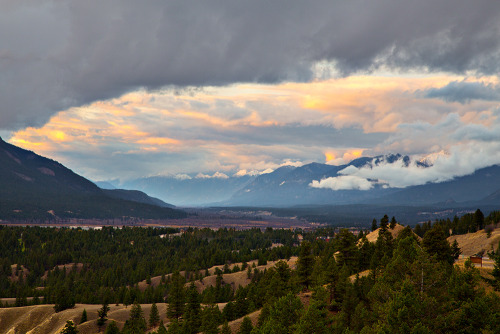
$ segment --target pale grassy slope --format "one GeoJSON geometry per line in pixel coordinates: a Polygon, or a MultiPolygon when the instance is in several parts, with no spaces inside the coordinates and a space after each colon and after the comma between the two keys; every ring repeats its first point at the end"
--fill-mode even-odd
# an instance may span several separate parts
{"type": "MultiPolygon", "coordinates": [[[[234,273],[223,274],[223,282],[226,284],[230,284],[235,292],[239,286],[247,286],[251,281],[251,279],[248,279],[246,270],[234,273]]],[[[212,275],[203,278],[202,281],[198,280],[194,282],[197,289],[200,293],[210,286],[215,286],[216,282],[216,275],[212,275]]],[[[255,267],[260,271],[274,267],[278,261],[268,261],[267,265],[255,267]]],[[[289,266],[293,269],[296,267],[297,257],[291,257],[287,262],[289,266]]],[[[212,274],[215,271],[211,271],[212,274]]]]}
{"type": "MultiPolygon", "coordinates": [[[[374,231],[370,232],[366,237],[368,241],[374,243],[377,241],[379,234],[380,228],[379,228],[374,231]]],[[[397,237],[405,227],[397,223],[393,230],[389,228],[388,231],[392,233],[393,238],[397,238],[397,237]]],[[[421,238],[417,236],[417,238],[419,238],[420,239],[421,238]]]]}
{"type": "MultiPolygon", "coordinates": [[[[86,309],[88,318],[86,323],[77,325],[80,334],[95,334],[99,333],[99,329],[96,323],[97,317],[97,312],[102,305],[77,304],[74,308],[57,313],[54,312],[53,305],[45,305],[22,307],[0,308],[0,334],[58,334],[65,325],[67,320],[72,320],[75,324],[79,323],[83,310],[86,309]]],[[[108,322],[115,321],[121,330],[130,313],[131,306],[126,307],[122,305],[110,305],[110,310],[108,314],[108,322]]],[[[223,279],[226,284],[231,284],[235,289],[240,285],[245,286],[250,283],[246,271],[236,272],[237,273],[224,274],[223,279]]],[[[200,292],[212,285],[215,286],[216,279],[216,275],[212,275],[204,278],[202,284],[198,279],[195,283],[200,292]]],[[[168,322],[166,315],[167,305],[163,303],[157,303],[160,316],[166,325],[168,322]]],[[[151,304],[143,304],[141,305],[145,318],[148,319],[151,307],[151,304]]],[[[268,261],[268,265],[256,267],[260,270],[273,267],[277,261],[268,261]]],[[[230,324],[231,328],[236,328],[234,332],[236,332],[242,319],[238,319],[230,324]]],[[[287,261],[290,267],[295,268],[297,258],[293,257],[287,261]]],[[[256,321],[259,310],[250,315],[252,320],[256,321]]],[[[217,306],[222,310],[226,303],[222,303],[217,306]]],[[[213,274],[216,267],[212,267],[208,271],[213,274]]],[[[160,277],[155,277],[155,281],[159,283],[160,277]]],[[[216,266],[222,269],[222,266],[216,266]]]]}
{"type": "MultiPolygon", "coordinates": [[[[95,334],[99,333],[99,329],[96,323],[97,315],[97,311],[102,305],[77,304],[74,308],[55,313],[52,305],[44,305],[12,308],[0,309],[0,333],[5,334],[58,334],[64,327],[67,320],[72,320],[75,324],[79,323],[83,310],[86,309],[88,317],[87,323],[77,325],[80,334],[95,334]]],[[[108,323],[114,320],[121,329],[130,314],[130,307],[110,305],[110,310],[108,314],[108,323]]],[[[157,304],[161,319],[166,323],[166,303],[157,304]]],[[[148,320],[151,307],[151,304],[141,304],[145,317],[148,320]]]]}
{"type": "MultiPolygon", "coordinates": [[[[227,284],[231,284],[237,288],[239,284],[240,285],[245,286],[249,284],[250,280],[246,280],[246,269],[245,271],[223,275],[223,279],[227,284]]],[[[204,277],[203,279],[203,283],[195,283],[197,287],[200,292],[204,290],[207,286],[215,285],[215,279],[216,277],[215,272],[218,267],[221,271],[225,267],[222,265],[218,265],[212,267],[208,269],[210,276],[204,277]]],[[[159,285],[161,281],[161,276],[156,276],[151,278],[151,284],[154,288],[159,285]]],[[[279,261],[268,261],[267,265],[263,266],[257,266],[258,269],[261,270],[267,269],[272,267],[279,261]]],[[[143,291],[148,287],[146,280],[144,280],[138,283],[138,287],[143,291]]],[[[295,268],[296,257],[291,257],[287,262],[291,268],[295,268]]],[[[241,268],[243,263],[235,263],[228,266],[231,270],[237,265],[241,268]]],[[[256,266],[258,262],[257,260],[254,260],[247,263],[250,267],[255,263],[256,266]]],[[[180,274],[184,276],[185,272],[181,270],[180,274]]],[[[205,275],[205,270],[202,270],[201,273],[205,275]]],[[[170,274],[166,275],[167,278],[170,274]]]]}
{"type": "Polygon", "coordinates": [[[448,238],[450,245],[453,241],[457,240],[459,246],[462,251],[462,255],[467,256],[467,257],[478,253],[485,250],[485,254],[493,249],[495,250],[498,248],[498,244],[500,240],[500,228],[495,229],[490,238],[487,237],[487,233],[483,230],[478,231],[478,232],[461,235],[455,235],[448,238]]]}

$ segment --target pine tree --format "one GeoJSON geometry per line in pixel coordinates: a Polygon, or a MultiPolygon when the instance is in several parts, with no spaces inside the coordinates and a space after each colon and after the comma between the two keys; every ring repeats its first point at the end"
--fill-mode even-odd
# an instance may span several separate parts
{"type": "Polygon", "coordinates": [[[130,313],[129,319],[126,321],[122,331],[123,334],[134,334],[143,333],[147,330],[146,320],[145,320],[141,306],[136,302],[132,307],[130,313]]]}
{"type": "Polygon", "coordinates": [[[387,230],[389,222],[389,217],[387,215],[383,215],[385,216],[381,219],[380,224],[381,229],[385,231],[386,230],[387,230]]]}
{"type": "Polygon", "coordinates": [[[427,253],[431,256],[436,256],[438,260],[446,262],[453,264],[454,258],[452,253],[452,249],[449,243],[446,238],[446,236],[441,227],[437,226],[426,232],[422,240],[423,247],[427,253]]]}
{"type": "Polygon", "coordinates": [[[191,283],[187,291],[187,303],[185,311],[185,323],[184,327],[187,333],[197,333],[201,325],[201,318],[200,316],[201,312],[200,297],[198,292],[194,284],[195,283],[191,283]]]}
{"type": "Polygon", "coordinates": [[[476,229],[476,230],[480,230],[484,228],[484,215],[480,209],[477,209],[474,214],[473,220],[473,224],[476,229]]]}
{"type": "Polygon", "coordinates": [[[88,321],[87,318],[87,313],[85,308],[82,313],[81,320],[80,319],[80,324],[81,324],[88,321]]]}
{"type": "Polygon", "coordinates": [[[227,321],[226,321],[221,328],[220,334],[232,334],[232,332],[229,326],[227,321]]]}
{"type": "Polygon", "coordinates": [[[181,327],[177,319],[173,319],[175,320],[171,321],[168,327],[168,334],[180,334],[181,332],[181,327]]]}
{"type": "Polygon", "coordinates": [[[302,285],[304,290],[307,290],[312,282],[311,275],[314,264],[314,258],[311,252],[311,244],[307,241],[302,241],[301,247],[297,265],[297,271],[299,279],[299,283],[302,285]]]}
{"type": "Polygon", "coordinates": [[[394,216],[393,216],[390,223],[390,229],[394,229],[397,223],[397,222],[394,216]]]}
{"type": "Polygon", "coordinates": [[[327,312],[325,308],[318,302],[311,302],[307,310],[303,314],[297,323],[295,327],[296,328],[294,332],[296,334],[305,334],[312,333],[319,334],[328,333],[328,321],[327,312]]]}
{"type": "Polygon", "coordinates": [[[460,255],[462,252],[458,244],[457,240],[454,240],[454,241],[451,246],[452,254],[453,258],[457,261],[460,256],[460,255]]]}
{"type": "Polygon", "coordinates": [[[64,287],[57,291],[54,309],[55,309],[56,312],[64,311],[63,310],[71,308],[75,306],[75,303],[74,298],[70,291],[67,287],[64,287]]]}
{"type": "Polygon", "coordinates": [[[253,328],[252,323],[249,317],[247,315],[243,320],[241,324],[239,329],[238,334],[249,334],[251,333],[253,328]]]}
{"type": "Polygon", "coordinates": [[[259,332],[266,333],[292,333],[292,327],[298,320],[302,311],[303,306],[299,298],[292,293],[291,292],[274,303],[270,309],[268,318],[263,322],[259,332]]]}
{"type": "Polygon", "coordinates": [[[377,220],[375,219],[373,219],[371,227],[371,231],[375,231],[378,227],[377,220]]]}
{"type": "Polygon", "coordinates": [[[218,334],[218,329],[219,323],[221,316],[219,309],[216,305],[209,305],[204,308],[202,312],[201,317],[202,322],[200,330],[205,334],[218,334]]]}
{"type": "Polygon", "coordinates": [[[128,305],[129,305],[133,302],[131,298],[130,289],[127,289],[124,296],[123,303],[126,307],[127,309],[128,305]]]}
{"type": "Polygon", "coordinates": [[[120,332],[120,331],[117,325],[113,320],[107,327],[105,333],[106,334],[119,334],[120,332]]]}
{"type": "Polygon", "coordinates": [[[185,279],[178,273],[180,272],[175,272],[172,276],[171,280],[172,280],[169,291],[168,296],[168,300],[167,317],[171,319],[179,319],[184,313],[184,307],[185,299],[184,287],[185,279]]]}
{"type": "Polygon", "coordinates": [[[166,329],[164,324],[162,320],[161,319],[157,333],[158,334],[167,334],[167,329],[166,329]]]}
{"type": "Polygon", "coordinates": [[[66,323],[65,327],[63,329],[60,333],[61,334],[77,334],[78,332],[78,331],[73,321],[69,320],[66,323]]]}
{"type": "Polygon", "coordinates": [[[153,303],[151,307],[149,318],[149,328],[154,327],[158,325],[160,320],[158,309],[155,303],[153,303]]]}
{"type": "Polygon", "coordinates": [[[107,320],[107,314],[110,309],[110,308],[107,303],[104,303],[101,308],[101,309],[98,310],[98,314],[97,325],[100,327],[102,327],[105,323],[107,320]]]}

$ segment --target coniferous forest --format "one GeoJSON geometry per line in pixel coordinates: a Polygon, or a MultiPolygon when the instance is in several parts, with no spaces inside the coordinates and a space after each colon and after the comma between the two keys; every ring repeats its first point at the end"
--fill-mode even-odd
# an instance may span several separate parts
{"type": "MultiPolygon", "coordinates": [[[[105,228],[99,230],[29,227],[0,227],[0,298],[16,297],[15,306],[38,304],[54,304],[55,312],[71,308],[77,303],[100,304],[98,323],[106,333],[144,333],[148,330],[157,333],[231,333],[228,323],[236,319],[243,319],[237,333],[498,333],[500,329],[500,298],[497,291],[500,287],[500,250],[489,254],[496,262],[491,278],[486,278],[469,260],[461,267],[453,264],[461,253],[456,244],[450,245],[446,239],[456,224],[457,233],[463,232],[468,221],[471,229],[490,225],[499,216],[496,211],[485,217],[477,212],[451,221],[438,221],[414,228],[405,227],[395,239],[391,233],[397,221],[384,216],[379,223],[375,220],[372,229],[379,228],[377,242],[369,242],[366,236],[369,231],[354,233],[346,229],[327,228],[310,231],[273,230],[195,229],[180,230],[169,228],[105,228]],[[131,305],[129,318],[122,328],[107,320],[108,304],[131,305]],[[251,283],[234,289],[224,282],[224,274],[244,270],[251,283]],[[198,292],[195,282],[210,274],[206,269],[216,265],[224,266],[215,270],[216,284],[198,292]],[[167,324],[160,320],[157,305],[167,303],[167,324]],[[259,265],[278,260],[274,266],[263,270],[248,263],[253,260],[259,265]],[[153,303],[148,319],[144,315],[141,304],[153,303]],[[248,316],[259,309],[258,321],[252,322],[248,316]],[[150,284],[153,276],[161,276],[160,284],[150,284]],[[72,269],[58,268],[61,264],[73,264],[72,269]],[[291,266],[287,260],[296,256],[296,262],[291,266]],[[140,288],[138,283],[145,280],[147,288],[140,288]],[[229,267],[237,262],[243,265],[229,267]]],[[[78,333],[76,325],[68,321],[63,333],[78,333]]],[[[88,321],[86,312],[81,322],[88,321]]]]}

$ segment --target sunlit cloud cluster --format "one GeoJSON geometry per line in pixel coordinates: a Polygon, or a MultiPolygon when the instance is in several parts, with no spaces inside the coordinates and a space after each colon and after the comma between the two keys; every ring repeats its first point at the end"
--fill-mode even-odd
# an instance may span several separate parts
{"type": "Polygon", "coordinates": [[[477,78],[439,75],[395,76],[381,75],[357,76],[304,83],[286,83],[278,85],[247,84],[179,91],[165,90],[153,92],[142,90],[126,94],[118,98],[94,103],[60,112],[42,127],[25,129],[15,132],[10,139],[11,143],[57,159],[92,179],[130,178],[151,175],[170,175],[179,179],[196,178],[220,178],[268,173],[284,165],[299,166],[309,162],[322,162],[334,165],[342,165],[362,156],[371,156],[393,152],[421,156],[443,151],[451,152],[453,157],[463,155],[463,164],[454,167],[437,163],[427,171],[416,168],[399,169],[397,165],[351,171],[337,180],[318,181],[317,187],[366,189],[371,183],[365,179],[378,179],[392,186],[400,187],[419,183],[442,181],[444,176],[451,177],[473,171],[487,163],[500,163],[500,158],[495,150],[500,142],[499,102],[491,97],[496,84],[491,76],[477,78]],[[491,92],[485,97],[473,90],[468,98],[454,101],[443,97],[455,94],[456,87],[485,87],[491,92]],[[466,165],[467,153],[484,152],[489,158],[475,158],[482,163],[466,165]]]}

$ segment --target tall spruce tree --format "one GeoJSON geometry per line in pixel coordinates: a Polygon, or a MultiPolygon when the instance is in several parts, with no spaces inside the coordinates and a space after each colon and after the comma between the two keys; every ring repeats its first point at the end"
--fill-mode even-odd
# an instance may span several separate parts
{"type": "Polygon", "coordinates": [[[185,315],[184,328],[186,333],[198,333],[201,325],[201,313],[200,296],[194,284],[195,283],[191,283],[186,293],[186,299],[187,303],[185,309],[185,315]]]}
{"type": "Polygon", "coordinates": [[[301,284],[304,290],[308,290],[312,282],[311,276],[314,264],[314,258],[312,252],[311,245],[309,241],[302,241],[301,247],[297,265],[297,272],[299,280],[299,284],[301,284]]]}
{"type": "Polygon", "coordinates": [[[125,324],[122,331],[122,334],[141,334],[145,332],[147,328],[146,321],[144,317],[143,311],[140,305],[136,302],[132,307],[130,311],[130,315],[128,320],[126,320],[125,324]]]}
{"type": "Polygon", "coordinates": [[[110,309],[110,308],[107,303],[104,303],[100,309],[98,310],[98,314],[97,325],[100,327],[104,326],[104,325],[107,320],[107,315],[110,309]]]}
{"type": "Polygon", "coordinates": [[[221,328],[220,333],[223,334],[232,334],[232,332],[229,326],[227,321],[226,321],[221,328]]]}
{"type": "Polygon", "coordinates": [[[382,219],[380,221],[380,226],[382,230],[387,230],[389,222],[389,217],[386,215],[384,215],[382,219]]]}
{"type": "Polygon", "coordinates": [[[105,333],[106,334],[120,334],[120,331],[115,321],[111,321],[111,322],[107,327],[105,333]]]}
{"type": "Polygon", "coordinates": [[[151,307],[149,318],[149,328],[154,327],[158,325],[160,321],[160,318],[157,306],[156,307],[156,303],[153,303],[151,307]]]}
{"type": "Polygon", "coordinates": [[[239,329],[238,334],[249,334],[252,332],[253,328],[251,320],[247,315],[243,320],[241,324],[239,329]]]}
{"type": "Polygon", "coordinates": [[[66,323],[65,327],[63,329],[60,333],[61,334],[78,334],[78,331],[73,321],[69,320],[66,323]]]}
{"type": "Polygon", "coordinates": [[[81,324],[88,321],[87,318],[87,314],[86,309],[84,309],[81,316],[80,323],[81,324]]]}
{"type": "Polygon", "coordinates": [[[178,319],[184,314],[185,298],[185,293],[184,289],[185,279],[181,276],[179,272],[176,272],[172,275],[170,287],[168,294],[168,300],[167,317],[171,319],[178,319]]]}

